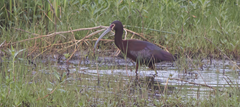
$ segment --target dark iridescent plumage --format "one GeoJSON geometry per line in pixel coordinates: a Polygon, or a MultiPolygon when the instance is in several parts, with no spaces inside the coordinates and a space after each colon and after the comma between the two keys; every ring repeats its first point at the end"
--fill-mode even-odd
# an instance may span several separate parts
{"type": "Polygon", "coordinates": [[[174,61],[173,55],[163,50],[157,46],[151,43],[146,41],[134,40],[135,39],[127,40],[122,40],[123,28],[123,26],[121,22],[119,21],[116,21],[112,22],[109,28],[100,36],[98,40],[95,44],[94,48],[96,48],[96,46],[99,40],[107,33],[112,30],[115,30],[115,43],[118,48],[125,54],[128,55],[126,56],[136,62],[136,75],[137,73],[138,67],[138,63],[147,65],[149,68],[154,69],[154,64],[163,61],[174,61]]]}

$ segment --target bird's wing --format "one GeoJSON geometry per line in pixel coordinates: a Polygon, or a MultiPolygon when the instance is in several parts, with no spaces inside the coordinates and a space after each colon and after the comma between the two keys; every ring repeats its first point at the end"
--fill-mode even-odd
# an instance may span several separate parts
{"type": "Polygon", "coordinates": [[[143,60],[150,60],[153,56],[153,52],[155,47],[154,46],[154,45],[146,41],[134,40],[127,40],[123,42],[125,42],[125,47],[127,47],[127,52],[128,50],[127,54],[128,53],[135,57],[136,58],[143,60]]]}
{"type": "Polygon", "coordinates": [[[165,51],[159,47],[151,43],[146,41],[134,40],[126,40],[125,39],[124,44],[128,52],[126,53],[130,53],[133,56],[137,58],[137,57],[141,59],[147,60],[151,60],[149,59],[154,58],[156,62],[165,61],[173,61],[173,57],[172,54],[169,53],[165,51]]]}
{"type": "Polygon", "coordinates": [[[151,45],[147,45],[147,47],[150,51],[152,54],[154,58],[157,62],[162,61],[174,61],[173,55],[170,53],[166,51],[165,51],[159,47],[153,44],[151,45]]]}
{"type": "Polygon", "coordinates": [[[146,51],[144,52],[149,52],[150,54],[150,55],[146,53],[147,54],[146,58],[147,57],[151,58],[152,57],[154,58],[156,62],[165,61],[174,61],[174,59],[171,53],[170,53],[166,51],[165,51],[159,47],[154,44],[153,44],[149,42],[143,41],[146,45],[144,50],[146,51]]]}
{"type": "Polygon", "coordinates": [[[167,61],[174,61],[174,59],[172,55],[172,54],[169,53],[165,51],[159,47],[151,43],[146,41],[134,40],[127,40],[123,41],[123,43],[125,48],[126,48],[128,55],[131,55],[128,57],[134,60],[139,59],[137,60],[144,61],[148,61],[146,62],[153,60],[156,62],[167,61]]]}

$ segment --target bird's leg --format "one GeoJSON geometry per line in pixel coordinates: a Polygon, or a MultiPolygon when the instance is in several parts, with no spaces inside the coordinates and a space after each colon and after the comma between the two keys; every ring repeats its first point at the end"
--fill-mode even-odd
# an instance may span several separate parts
{"type": "Polygon", "coordinates": [[[154,76],[153,74],[154,77],[157,76],[158,73],[156,69],[155,64],[152,65],[155,72],[154,76]]]}
{"type": "Polygon", "coordinates": [[[136,76],[136,80],[138,80],[138,72],[137,74],[138,68],[138,64],[139,66],[138,61],[136,61],[136,72],[135,70],[136,76]]]}
{"type": "Polygon", "coordinates": [[[135,70],[136,75],[135,82],[135,86],[139,86],[141,90],[141,87],[138,80],[139,80],[138,75],[138,69],[139,63],[140,62],[136,61],[136,72],[135,70]]]}
{"type": "Polygon", "coordinates": [[[150,62],[148,66],[149,68],[155,71],[155,74],[153,75],[154,77],[158,74],[156,68],[155,69],[155,64],[150,62]]]}

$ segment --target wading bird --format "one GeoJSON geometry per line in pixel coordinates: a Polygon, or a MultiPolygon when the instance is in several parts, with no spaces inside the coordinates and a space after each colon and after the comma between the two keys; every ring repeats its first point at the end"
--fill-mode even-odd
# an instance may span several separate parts
{"type": "Polygon", "coordinates": [[[123,30],[123,26],[121,22],[119,21],[113,21],[108,29],[103,32],[96,42],[94,48],[95,51],[97,44],[102,37],[112,30],[115,30],[115,45],[120,49],[122,53],[132,60],[136,62],[136,75],[137,77],[137,73],[139,64],[144,64],[148,66],[150,68],[154,70],[155,68],[155,63],[157,63],[163,61],[174,61],[174,59],[173,55],[163,50],[157,46],[149,42],[145,41],[136,40],[132,39],[128,40],[122,40],[123,30]]]}

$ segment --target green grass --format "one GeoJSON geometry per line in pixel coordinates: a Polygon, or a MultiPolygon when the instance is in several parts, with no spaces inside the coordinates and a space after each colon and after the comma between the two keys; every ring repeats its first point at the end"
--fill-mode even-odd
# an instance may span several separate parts
{"type": "MultiPolygon", "coordinates": [[[[240,41],[240,29],[239,25],[240,19],[240,9],[239,0],[137,0],[118,0],[114,1],[104,0],[49,0],[55,10],[53,11],[48,1],[38,0],[0,0],[0,44],[5,43],[12,43],[36,37],[33,33],[43,35],[55,32],[81,28],[92,27],[102,25],[108,26],[113,20],[119,20],[124,24],[126,28],[142,34],[152,42],[165,46],[173,54],[178,54],[182,56],[194,57],[198,60],[194,63],[198,64],[201,59],[210,56],[217,58],[225,58],[224,54],[235,61],[240,58],[240,41]],[[15,28],[21,29],[25,31],[16,30],[15,28]]],[[[132,89],[131,85],[124,83],[135,83],[130,80],[124,80],[125,76],[107,75],[100,76],[101,83],[97,85],[96,76],[76,73],[71,74],[72,81],[64,79],[60,81],[60,76],[64,71],[58,72],[58,68],[38,62],[35,69],[32,64],[27,63],[30,53],[35,61],[47,54],[58,53],[62,53],[66,52],[71,54],[67,49],[61,50],[65,45],[53,46],[53,44],[63,43],[74,39],[81,39],[91,32],[85,31],[80,31],[73,34],[70,33],[47,38],[41,38],[4,46],[0,48],[0,58],[4,61],[0,63],[1,74],[0,101],[0,106],[84,106],[165,106],[235,106],[239,106],[239,94],[238,87],[226,88],[227,91],[214,93],[208,92],[205,93],[210,96],[205,99],[195,99],[187,96],[187,91],[182,89],[180,94],[176,93],[169,95],[163,94],[162,97],[156,98],[149,96],[149,89],[145,86],[148,84],[143,84],[141,94],[137,88],[135,93],[131,93],[132,89]],[[46,50],[45,46],[50,46],[53,48],[46,50]],[[232,92],[230,97],[228,92],[232,92]]],[[[79,51],[86,50],[91,51],[95,42],[88,41],[87,44],[79,46],[79,51]]],[[[182,62],[181,70],[186,69],[189,65],[182,62]]],[[[116,69],[114,68],[102,67],[101,69],[116,69]]],[[[104,45],[109,45],[113,43],[101,43],[104,45]]],[[[128,39],[133,35],[128,34],[128,39]]],[[[103,49],[109,49],[105,47],[100,47],[103,49]]],[[[114,37],[107,37],[106,38],[111,39],[114,37]]],[[[97,36],[89,38],[92,39],[97,36]]]]}
{"type": "MultiPolygon", "coordinates": [[[[191,90],[192,86],[176,86],[178,87],[168,86],[168,89],[161,88],[157,90],[151,90],[146,86],[150,85],[145,81],[138,86],[135,86],[135,82],[128,77],[120,74],[101,74],[99,77],[100,82],[98,84],[98,79],[97,74],[93,75],[89,75],[88,73],[84,73],[72,72],[68,78],[64,78],[66,75],[65,70],[61,70],[57,67],[36,61],[37,65],[36,69],[34,65],[26,63],[26,60],[15,60],[15,66],[12,66],[13,62],[11,60],[7,61],[7,58],[3,58],[4,62],[2,64],[0,77],[1,75],[0,84],[1,82],[0,93],[1,93],[0,104],[2,106],[82,106],[144,106],[215,106],[239,106],[239,90],[237,85],[232,88],[224,88],[224,92],[214,91],[207,90],[202,93],[200,98],[192,97],[189,94],[194,91],[191,90]],[[13,75],[12,68],[15,68],[15,72],[13,75]],[[160,94],[160,96],[156,96],[156,94],[160,94]],[[175,88],[170,90],[171,87],[175,88]],[[60,81],[60,76],[62,78],[60,81]],[[15,79],[12,77],[15,76],[15,79]]],[[[156,84],[157,87],[165,87],[159,84],[156,84]]],[[[99,67],[99,69],[105,69],[108,67],[99,67]]],[[[204,87],[198,86],[199,89],[206,88],[204,87]]],[[[194,95],[198,93],[203,91],[196,91],[194,95]]],[[[134,78],[134,76],[130,78],[134,78]]],[[[214,88],[218,89],[217,87],[214,88]]]]}
{"type": "MultiPolygon", "coordinates": [[[[222,57],[219,53],[219,48],[230,57],[235,58],[239,57],[239,24],[238,25],[240,15],[238,13],[239,9],[238,0],[234,0],[230,1],[226,0],[219,0],[215,1],[205,0],[182,0],[184,1],[166,0],[157,1],[149,0],[142,0],[134,1],[130,0],[116,1],[97,0],[87,1],[78,0],[64,1],[58,3],[54,0],[51,0],[52,4],[58,4],[58,6],[54,6],[57,18],[50,15],[49,2],[43,2],[39,0],[28,2],[23,2],[12,0],[17,3],[10,5],[10,2],[3,0],[6,4],[1,4],[1,19],[0,24],[2,29],[1,32],[2,36],[0,42],[4,41],[4,40],[13,42],[33,37],[33,35],[15,30],[11,27],[23,29],[30,32],[44,35],[45,34],[56,31],[66,31],[66,30],[104,25],[108,25],[115,20],[120,20],[127,28],[136,32],[143,33],[150,41],[167,47],[171,53],[181,54],[186,53],[192,56],[201,55],[206,57],[207,55],[212,54],[218,57],[222,57]],[[211,42],[205,39],[208,38],[211,42]],[[10,10],[15,9],[16,11],[10,10]]],[[[82,31],[74,33],[76,39],[80,39],[86,36],[87,31],[82,31]]],[[[62,36],[58,36],[52,41],[63,40],[62,36]]],[[[25,47],[28,43],[25,43],[20,45],[25,47]]],[[[33,42],[29,42],[29,44],[33,44],[33,42]]]]}

